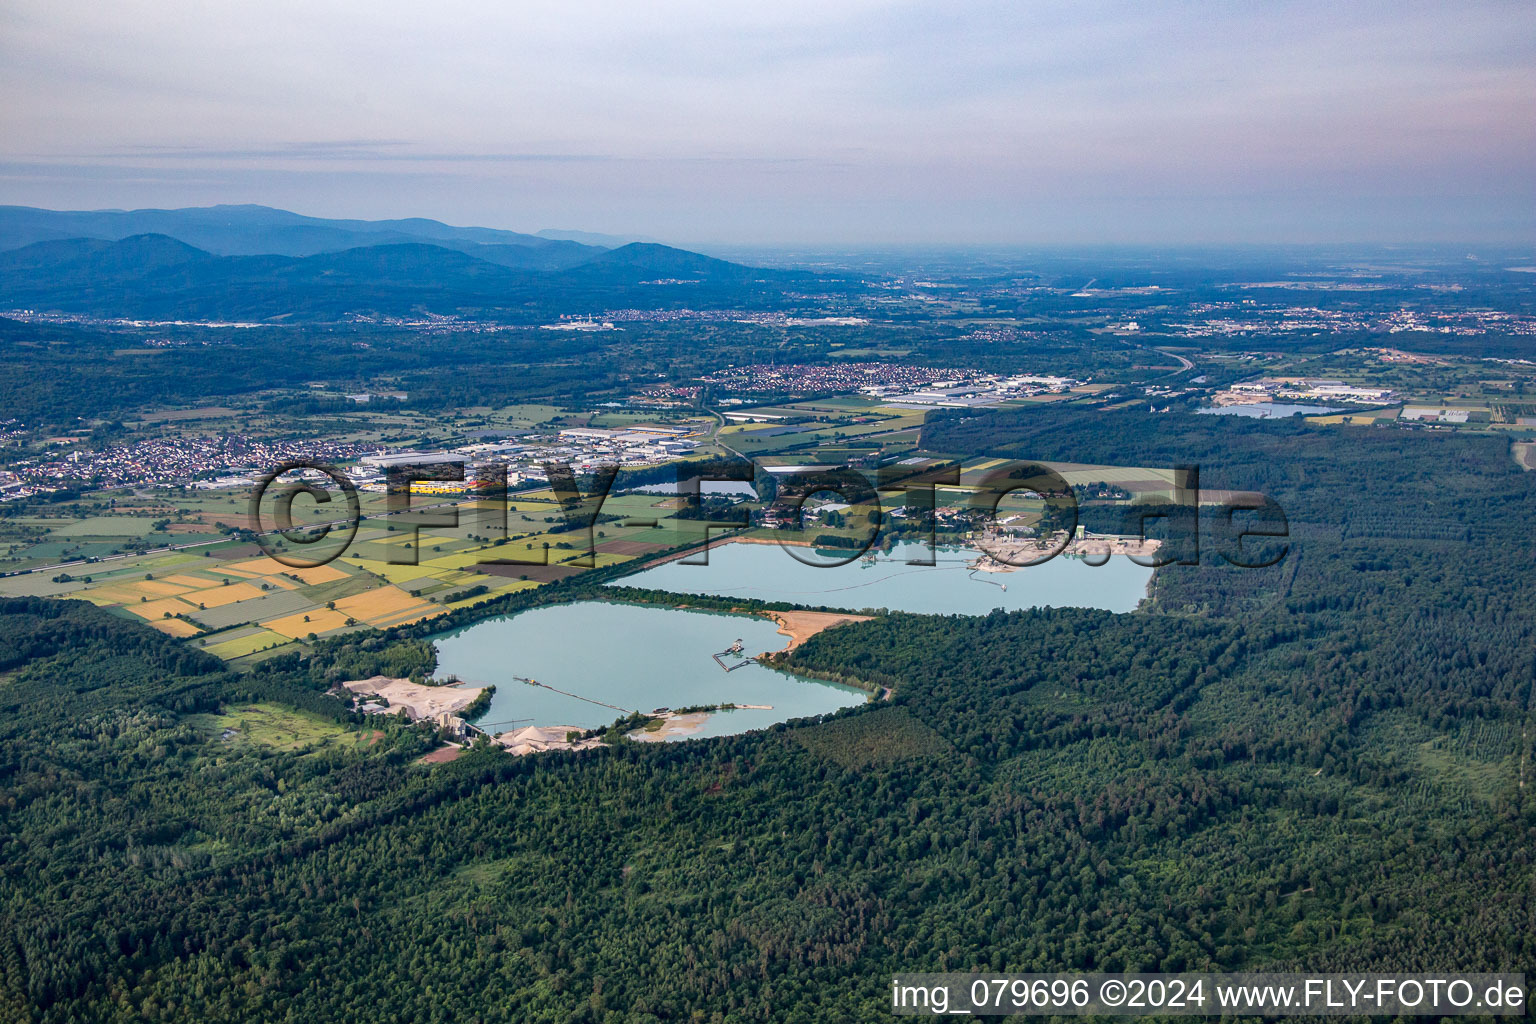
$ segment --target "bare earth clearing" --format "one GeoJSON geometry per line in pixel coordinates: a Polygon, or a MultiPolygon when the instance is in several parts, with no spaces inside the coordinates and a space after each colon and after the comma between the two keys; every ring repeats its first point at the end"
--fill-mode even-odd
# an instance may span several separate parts
{"type": "Polygon", "coordinates": [[[552,750],[583,750],[601,746],[601,742],[595,738],[579,740],[572,742],[566,739],[569,732],[582,731],[573,726],[530,726],[502,733],[496,737],[496,742],[512,754],[519,755],[552,750]]]}
{"type": "Polygon", "coordinates": [[[819,632],[844,624],[868,621],[872,617],[842,613],[801,611],[772,611],[765,614],[779,623],[779,633],[790,638],[785,650],[792,650],[819,632]]]}
{"type": "Polygon", "coordinates": [[[479,687],[445,686],[427,686],[413,683],[408,680],[379,675],[364,680],[348,681],[341,686],[355,694],[375,694],[388,699],[391,709],[405,707],[412,720],[430,719],[444,713],[455,714],[473,702],[486,689],[479,687]]]}

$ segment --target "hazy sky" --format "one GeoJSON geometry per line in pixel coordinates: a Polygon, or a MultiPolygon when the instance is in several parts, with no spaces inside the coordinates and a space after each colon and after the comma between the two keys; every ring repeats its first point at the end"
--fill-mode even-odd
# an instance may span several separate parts
{"type": "Polygon", "coordinates": [[[80,209],[260,202],[321,216],[420,216],[522,230],[555,227],[650,235],[681,243],[1037,243],[1311,241],[1536,241],[1536,3],[1084,3],[668,2],[274,1],[247,4],[146,0],[85,4],[44,0],[0,0],[0,202],[80,209]]]}

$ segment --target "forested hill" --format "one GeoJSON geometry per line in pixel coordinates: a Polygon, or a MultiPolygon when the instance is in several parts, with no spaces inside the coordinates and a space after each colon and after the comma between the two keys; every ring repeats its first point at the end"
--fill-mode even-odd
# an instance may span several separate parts
{"type": "Polygon", "coordinates": [[[311,746],[224,742],[200,727],[200,708],[316,702],[328,681],[422,657],[419,645],[356,640],[238,679],[171,656],[176,646],[95,609],[69,603],[70,652],[46,658],[59,622],[18,601],[0,608],[0,694],[8,711],[0,785],[0,959],[6,1020],[67,1021],[875,1020],[885,1015],[891,974],[919,970],[1528,970],[1536,953],[1530,713],[1536,598],[1526,586],[1536,492],[1497,441],[1173,415],[1078,420],[1036,411],[935,422],[931,439],[951,447],[1124,464],[1200,463],[1212,486],[1259,487],[1280,501],[1293,521],[1295,549],[1275,571],[1188,567],[1159,574],[1157,610],[1129,615],[1066,609],[975,617],[889,616],[817,635],[793,655],[803,669],[895,686],[893,701],[742,737],[518,759],[481,751],[427,770],[402,732],[373,739],[340,718],[311,746]]]}
{"type": "MultiPolygon", "coordinates": [[[[791,291],[819,281],[809,272],[748,267],[655,243],[631,243],[612,249],[507,232],[451,227],[431,221],[364,222],[318,221],[258,208],[235,207],[229,218],[195,216],[209,211],[138,211],[131,213],[61,214],[0,207],[0,307],[131,318],[333,321],[347,314],[401,316],[426,312],[528,319],[637,303],[653,307],[775,304],[791,291]],[[127,225],[151,228],[130,234],[118,233],[127,225]],[[37,239],[8,247],[6,239],[37,239]]],[[[853,283],[825,279],[824,287],[851,287],[853,283]]]]}
{"type": "Polygon", "coordinates": [[[219,255],[270,255],[305,256],[372,245],[427,242],[454,248],[465,245],[510,246],[526,250],[576,254],[589,258],[608,246],[594,246],[537,235],[478,227],[459,227],[424,218],[372,221],[311,217],[259,205],[247,204],[175,209],[60,211],[18,206],[0,206],[0,250],[14,249],[40,242],[83,238],[112,241],[148,234],[168,235],[189,245],[219,255]]]}

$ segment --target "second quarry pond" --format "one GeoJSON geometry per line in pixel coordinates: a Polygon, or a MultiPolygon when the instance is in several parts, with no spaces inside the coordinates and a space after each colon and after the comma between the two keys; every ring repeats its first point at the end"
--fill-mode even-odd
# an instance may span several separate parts
{"type": "MultiPolygon", "coordinates": [[[[806,565],[776,544],[728,543],[712,549],[704,567],[674,561],[613,581],[613,585],[655,589],[679,593],[739,597],[855,610],[874,608],[929,614],[986,614],[994,609],[1017,610],[1043,606],[1096,608],[1116,612],[1132,612],[1146,595],[1153,570],[1116,555],[1100,567],[1077,558],[1059,556],[1041,564],[1001,573],[971,572],[967,565],[982,553],[972,548],[938,548],[932,566],[911,566],[907,560],[929,557],[926,545],[903,542],[871,562],[861,559],[834,568],[806,565]]],[[[829,560],[839,553],[825,552],[829,560]]]]}
{"type": "Polygon", "coordinates": [[[1290,404],[1266,402],[1204,408],[1196,410],[1197,414],[1218,415],[1230,415],[1254,418],[1282,418],[1298,415],[1319,415],[1346,411],[1341,407],[1304,404],[1290,404]]]}
{"type": "Polygon", "coordinates": [[[726,673],[712,657],[741,638],[746,656],[782,649],[789,639],[767,618],[589,601],[534,609],[478,623],[434,638],[438,653],[438,678],[454,675],[469,685],[495,684],[491,707],[475,723],[492,734],[530,726],[567,725],[583,729],[606,726],[629,711],[728,703],[770,705],[772,710],[739,709],[713,714],[691,736],[731,735],[799,717],[822,714],[865,702],[869,695],[855,688],[802,679],[752,662],[726,673]],[[531,686],[519,679],[533,679],[548,686],[531,686]],[[554,687],[579,696],[567,696],[546,687],[554,687]]]}

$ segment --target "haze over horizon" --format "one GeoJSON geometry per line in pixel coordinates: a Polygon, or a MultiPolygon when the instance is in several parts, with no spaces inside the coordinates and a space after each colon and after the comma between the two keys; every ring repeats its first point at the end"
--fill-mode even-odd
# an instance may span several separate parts
{"type": "Polygon", "coordinates": [[[1424,5],[1287,3],[1255,8],[1110,3],[1018,9],[1001,3],[942,13],[915,4],[859,2],[831,10],[804,2],[730,10],[700,3],[666,3],[665,11],[584,3],[515,10],[484,2],[449,2],[424,13],[408,5],[271,4],[249,11],[137,0],[93,11],[19,0],[0,10],[0,202],[75,210],[258,203],[323,217],[423,217],[524,231],[552,228],[655,237],[676,245],[1029,245],[1401,242],[1533,243],[1536,226],[1536,8],[1515,4],[1424,5]]]}

